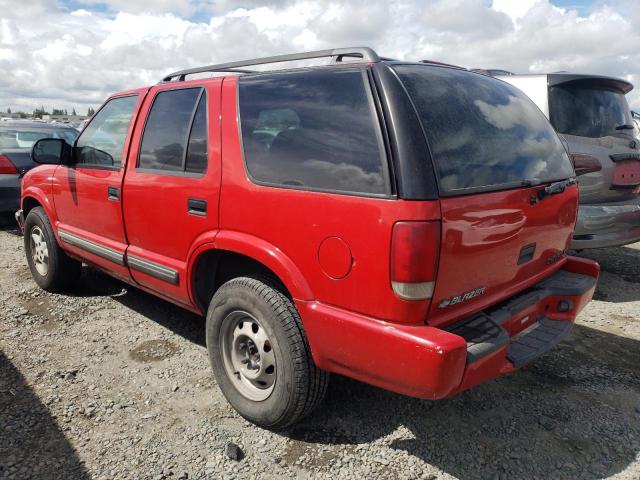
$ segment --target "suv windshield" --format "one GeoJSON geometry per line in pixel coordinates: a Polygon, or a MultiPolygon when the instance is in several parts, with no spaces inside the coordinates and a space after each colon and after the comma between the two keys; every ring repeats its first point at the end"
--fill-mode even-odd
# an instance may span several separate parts
{"type": "Polygon", "coordinates": [[[545,117],[530,99],[519,90],[505,82],[464,70],[422,65],[399,65],[394,68],[412,99],[429,142],[439,181],[440,194],[451,195],[510,188],[531,183],[556,181],[574,176],[573,168],[559,138],[545,117]]]}
{"type": "Polygon", "coordinates": [[[596,138],[624,133],[632,134],[633,129],[616,129],[616,127],[633,125],[630,110],[624,94],[618,91],[605,89],[601,87],[593,88],[567,84],[551,87],[549,93],[549,106],[551,122],[558,132],[571,135],[596,138]]]}

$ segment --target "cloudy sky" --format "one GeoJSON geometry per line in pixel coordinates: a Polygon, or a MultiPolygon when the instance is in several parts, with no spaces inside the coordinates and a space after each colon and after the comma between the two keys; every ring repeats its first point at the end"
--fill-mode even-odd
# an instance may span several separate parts
{"type": "Polygon", "coordinates": [[[405,59],[430,59],[472,67],[504,68],[518,73],[566,70],[611,75],[626,78],[639,86],[629,96],[631,106],[640,110],[640,0],[409,0],[391,1],[365,0],[238,0],[0,0],[0,112],[8,107],[30,111],[37,106],[75,108],[81,113],[100,104],[106,96],[118,90],[156,83],[165,74],[180,68],[283,53],[343,46],[371,46],[382,55],[405,59]]]}

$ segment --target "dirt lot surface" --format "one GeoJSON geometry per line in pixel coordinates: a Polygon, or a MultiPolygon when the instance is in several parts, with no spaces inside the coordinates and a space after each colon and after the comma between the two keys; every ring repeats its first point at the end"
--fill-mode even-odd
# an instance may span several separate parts
{"type": "Polygon", "coordinates": [[[85,269],[80,286],[68,295],[50,295],[39,290],[31,279],[24,257],[21,238],[8,226],[0,234],[0,479],[225,478],[279,478],[568,479],[640,479],[640,244],[587,254],[601,263],[603,271],[596,298],[583,313],[569,338],[548,354],[520,372],[492,381],[447,401],[427,402],[403,397],[334,375],[326,401],[317,413],[290,432],[277,434],[256,428],[239,417],[225,402],[211,375],[204,344],[204,320],[93,270],[85,269]],[[226,454],[229,443],[241,447],[243,458],[235,461],[226,454]]]}

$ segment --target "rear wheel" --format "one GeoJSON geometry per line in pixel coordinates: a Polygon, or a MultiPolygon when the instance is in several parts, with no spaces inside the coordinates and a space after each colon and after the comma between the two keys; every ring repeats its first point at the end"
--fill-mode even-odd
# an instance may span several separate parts
{"type": "Polygon", "coordinates": [[[329,374],[320,370],[314,365],[299,315],[293,303],[267,280],[241,277],[229,281],[220,287],[212,299],[208,310],[206,336],[210,360],[219,386],[229,402],[244,418],[262,427],[274,429],[286,428],[310,413],[322,400],[326,392],[329,374]]]}
{"type": "Polygon", "coordinates": [[[35,282],[44,290],[52,292],[58,292],[69,288],[76,283],[81,273],[81,263],[67,256],[57,243],[47,215],[41,207],[35,207],[29,213],[25,221],[24,238],[24,246],[28,264],[35,282]]]}

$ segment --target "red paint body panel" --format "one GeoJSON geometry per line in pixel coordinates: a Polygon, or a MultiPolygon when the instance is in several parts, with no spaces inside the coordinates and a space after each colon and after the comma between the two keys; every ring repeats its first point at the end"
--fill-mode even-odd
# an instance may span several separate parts
{"type": "Polygon", "coordinates": [[[55,225],[57,219],[57,215],[53,201],[52,192],[52,180],[57,166],[53,165],[41,165],[28,171],[23,178],[22,182],[21,203],[23,209],[25,206],[25,199],[30,198],[38,202],[44,209],[52,224],[55,225]]]}
{"type": "Polygon", "coordinates": [[[318,255],[318,261],[324,273],[332,278],[337,280],[345,277],[350,272],[353,262],[353,257],[350,249],[347,243],[339,237],[331,236],[323,240],[319,248],[318,255]]]}
{"type": "MultiPolygon", "coordinates": [[[[136,124],[136,118],[148,88],[125,92],[138,94],[138,100],[133,112],[126,139],[123,148],[121,167],[116,170],[89,167],[61,165],[56,168],[52,183],[52,194],[58,219],[54,230],[62,229],[113,249],[124,255],[127,247],[127,240],[124,227],[122,205],[121,201],[108,200],[108,187],[114,187],[121,191],[125,173],[127,153],[136,124]]],[[[110,270],[118,278],[126,280],[130,278],[129,268],[65,243],[63,247],[78,256],[87,256],[88,260],[106,270],[110,270]]]]}
{"type": "MultiPolygon", "coordinates": [[[[466,364],[467,344],[462,337],[438,328],[425,325],[404,325],[377,320],[316,302],[297,301],[296,304],[302,316],[311,347],[314,360],[321,368],[357,379],[399,393],[425,399],[439,399],[453,395],[497,376],[514,371],[514,365],[506,358],[507,346],[503,347],[473,363],[466,364]]],[[[550,319],[573,322],[580,311],[591,299],[596,286],[578,296],[557,297],[552,295],[517,313],[502,325],[510,325],[514,335],[532,323],[520,324],[521,318],[529,316],[533,321],[542,314],[550,319]],[[555,307],[560,299],[571,300],[575,308],[569,313],[559,313],[555,307]]],[[[561,267],[565,270],[598,278],[599,269],[596,262],[569,257],[561,267]]]]}
{"type": "Polygon", "coordinates": [[[446,397],[460,384],[465,367],[466,359],[466,341],[461,337],[424,324],[407,325],[385,322],[317,302],[298,302],[296,304],[304,321],[305,330],[309,339],[315,363],[321,368],[357,379],[383,388],[414,397],[433,399],[446,397]]]}
{"type": "Polygon", "coordinates": [[[442,199],[442,237],[440,263],[429,319],[431,325],[443,325],[467,316],[479,310],[509,297],[535,283],[559,268],[561,264],[550,260],[568,247],[575,226],[579,188],[575,185],[566,189],[563,194],[550,196],[532,205],[530,201],[542,187],[527,188],[442,199]],[[485,288],[484,294],[463,302],[443,308],[438,305],[444,300],[478,288],[485,288]],[[535,243],[535,251],[532,259],[518,266],[518,261],[522,248],[535,243]]]}
{"type": "Polygon", "coordinates": [[[239,253],[247,256],[261,263],[271,270],[282,280],[295,299],[313,299],[314,295],[303,274],[293,261],[288,257],[276,246],[260,238],[244,232],[221,230],[216,236],[214,245],[216,249],[239,253]]]}
{"type": "Polygon", "coordinates": [[[307,284],[311,286],[312,297],[292,293],[296,299],[315,299],[325,304],[344,308],[380,319],[413,324],[424,322],[427,316],[428,301],[404,301],[395,296],[390,285],[390,249],[392,229],[395,222],[402,220],[438,220],[440,216],[439,201],[421,202],[374,198],[295,190],[254,184],[248,178],[242,158],[237,119],[237,78],[226,78],[223,87],[222,112],[222,139],[225,162],[222,177],[222,199],[220,207],[220,228],[254,236],[279,249],[297,268],[307,284]],[[324,273],[318,260],[318,253],[322,241],[331,236],[339,237],[349,246],[353,259],[351,270],[344,278],[337,280],[324,273]]]}
{"type": "Polygon", "coordinates": [[[218,209],[221,169],[220,117],[220,90],[222,82],[221,78],[205,82],[182,82],[177,85],[166,84],[151,88],[139,113],[139,126],[132,137],[127,166],[127,174],[123,192],[123,208],[129,247],[128,253],[162,266],[178,271],[178,283],[174,285],[145,273],[132,269],[130,274],[137,283],[182,303],[191,304],[189,270],[189,253],[193,250],[195,239],[208,232],[215,232],[218,228],[218,209]],[[208,133],[208,168],[204,174],[195,176],[177,175],[173,172],[155,172],[136,169],[144,124],[156,94],[162,91],[186,86],[205,86],[207,95],[208,133]],[[188,213],[188,202],[190,198],[207,201],[207,213],[204,217],[188,213]]]}

